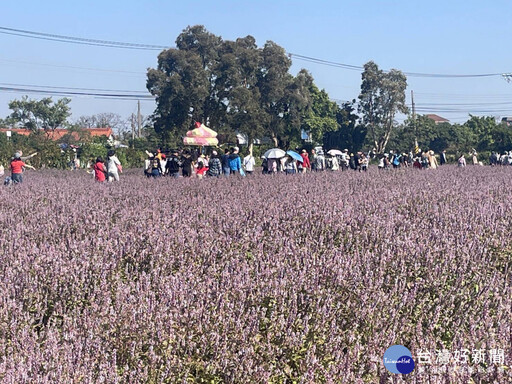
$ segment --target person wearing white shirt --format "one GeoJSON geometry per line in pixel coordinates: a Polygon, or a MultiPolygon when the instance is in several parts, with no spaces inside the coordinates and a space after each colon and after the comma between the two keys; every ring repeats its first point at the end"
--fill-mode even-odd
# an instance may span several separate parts
{"type": "Polygon", "coordinates": [[[246,174],[251,174],[254,172],[255,160],[251,153],[250,153],[245,157],[244,158],[242,164],[245,170],[246,174]]]}
{"type": "Polygon", "coordinates": [[[107,163],[108,181],[111,182],[115,181],[119,181],[119,172],[122,172],[122,169],[121,164],[119,160],[115,154],[114,150],[109,150],[107,156],[107,163]]]}

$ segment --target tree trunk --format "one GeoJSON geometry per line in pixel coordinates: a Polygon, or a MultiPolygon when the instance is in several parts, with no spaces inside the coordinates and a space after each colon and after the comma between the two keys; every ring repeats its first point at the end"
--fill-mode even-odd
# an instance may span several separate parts
{"type": "Polygon", "coordinates": [[[278,145],[278,141],[277,137],[273,134],[272,135],[272,139],[274,143],[274,147],[276,147],[277,149],[278,145]]]}

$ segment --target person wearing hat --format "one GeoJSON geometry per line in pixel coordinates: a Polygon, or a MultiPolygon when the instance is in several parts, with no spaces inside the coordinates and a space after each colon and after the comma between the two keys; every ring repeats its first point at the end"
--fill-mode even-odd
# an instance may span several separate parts
{"type": "Polygon", "coordinates": [[[438,165],[437,160],[435,156],[434,151],[431,150],[428,152],[429,166],[432,169],[437,169],[438,165]]]}
{"type": "Polygon", "coordinates": [[[344,171],[348,169],[349,167],[349,163],[350,157],[348,151],[348,149],[344,149],[341,156],[340,167],[341,165],[341,170],[344,171]]]}
{"type": "Polygon", "coordinates": [[[16,152],[13,159],[10,164],[11,174],[11,178],[12,182],[16,184],[18,183],[22,183],[23,179],[22,175],[24,167],[25,168],[27,168],[35,170],[35,168],[30,165],[24,163],[22,159],[21,158],[22,153],[20,152],[16,152]]]}

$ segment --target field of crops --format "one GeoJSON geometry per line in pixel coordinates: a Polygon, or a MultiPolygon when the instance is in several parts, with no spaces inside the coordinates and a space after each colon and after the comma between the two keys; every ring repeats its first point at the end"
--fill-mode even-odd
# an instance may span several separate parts
{"type": "Polygon", "coordinates": [[[436,171],[403,170],[365,173],[347,172],[212,179],[145,179],[140,172],[122,175],[121,183],[100,185],[82,172],[46,171],[26,172],[23,185],[0,188],[0,274],[0,382],[5,383],[427,383],[512,383],[512,287],[512,168],[469,167],[462,169],[447,165],[436,171]],[[382,362],[384,351],[394,343],[409,347],[417,367],[409,376],[388,373],[382,362]],[[467,361],[456,360],[457,352],[467,351],[467,361]]]}

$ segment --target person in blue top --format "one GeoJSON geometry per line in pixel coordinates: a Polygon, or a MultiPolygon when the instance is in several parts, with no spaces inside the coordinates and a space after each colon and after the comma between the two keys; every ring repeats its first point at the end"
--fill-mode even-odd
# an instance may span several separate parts
{"type": "Polygon", "coordinates": [[[230,149],[229,162],[230,174],[236,174],[240,172],[241,166],[241,160],[239,155],[238,154],[239,150],[238,147],[235,147],[230,149]]]}

